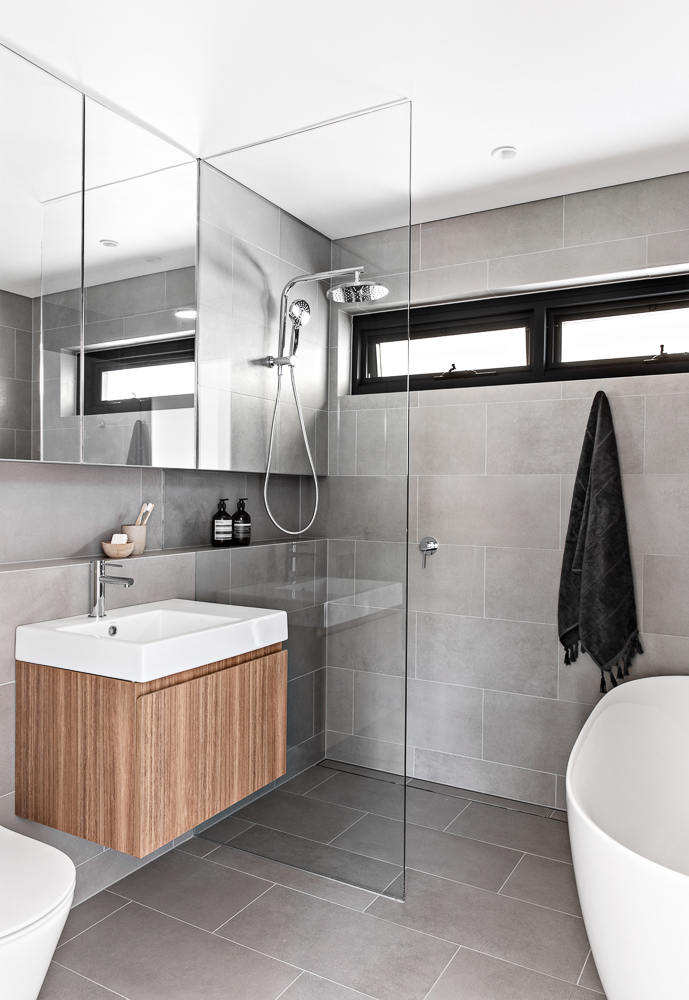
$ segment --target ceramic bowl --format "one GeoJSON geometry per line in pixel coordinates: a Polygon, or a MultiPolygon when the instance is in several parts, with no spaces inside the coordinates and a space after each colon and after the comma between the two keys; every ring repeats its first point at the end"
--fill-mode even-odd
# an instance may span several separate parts
{"type": "Polygon", "coordinates": [[[131,555],[134,549],[134,542],[128,542],[125,544],[111,544],[113,543],[103,541],[101,544],[103,551],[108,558],[118,559],[122,559],[131,555]]]}

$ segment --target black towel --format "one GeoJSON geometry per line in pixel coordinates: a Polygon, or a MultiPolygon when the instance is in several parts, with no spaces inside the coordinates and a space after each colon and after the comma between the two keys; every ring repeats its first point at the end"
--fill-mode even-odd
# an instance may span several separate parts
{"type": "Polygon", "coordinates": [[[134,424],[126,463],[127,465],[150,466],[152,463],[152,454],[150,430],[148,424],[139,419],[134,424]]]}
{"type": "Polygon", "coordinates": [[[614,687],[619,679],[628,674],[631,661],[637,652],[643,653],[639,640],[632,569],[617,448],[609,402],[604,392],[599,391],[594,398],[588,422],[577,473],[563,558],[559,597],[558,620],[560,641],[565,648],[565,664],[576,661],[579,649],[588,654],[601,671],[601,693],[607,691],[605,675],[607,670],[614,687]]]}

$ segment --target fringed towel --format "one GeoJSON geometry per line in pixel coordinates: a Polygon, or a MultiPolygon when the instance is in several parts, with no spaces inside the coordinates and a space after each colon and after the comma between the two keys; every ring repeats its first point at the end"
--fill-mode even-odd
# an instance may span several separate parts
{"type": "Polygon", "coordinates": [[[594,398],[588,422],[577,473],[563,558],[559,595],[558,620],[560,640],[565,649],[565,664],[577,660],[579,649],[588,654],[601,671],[601,694],[606,692],[606,671],[614,687],[628,673],[633,656],[643,652],[639,639],[630,553],[617,448],[609,402],[604,392],[599,391],[594,398]]]}

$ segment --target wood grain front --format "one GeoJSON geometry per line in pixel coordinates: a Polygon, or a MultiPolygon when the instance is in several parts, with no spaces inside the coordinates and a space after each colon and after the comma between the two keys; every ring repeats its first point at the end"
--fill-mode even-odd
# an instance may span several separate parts
{"type": "Polygon", "coordinates": [[[286,767],[286,721],[287,655],[278,645],[144,684],[17,661],[16,814],[137,857],[147,854],[283,774],[286,767]]]}
{"type": "Polygon", "coordinates": [[[134,853],[134,840],[136,763],[133,751],[136,741],[135,685],[125,681],[30,663],[16,662],[16,787],[15,810],[17,815],[129,854],[134,853]]]}
{"type": "Polygon", "coordinates": [[[287,652],[280,652],[147,694],[137,698],[137,765],[140,811],[138,826],[141,837],[137,853],[142,856],[173,839],[283,774],[286,767],[286,714],[287,652]]]}

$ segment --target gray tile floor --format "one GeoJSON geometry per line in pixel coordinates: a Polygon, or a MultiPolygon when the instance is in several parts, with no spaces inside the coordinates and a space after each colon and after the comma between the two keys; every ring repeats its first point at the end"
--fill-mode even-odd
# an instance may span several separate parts
{"type": "Polygon", "coordinates": [[[394,781],[317,766],[217,825],[214,834],[226,843],[195,837],[72,910],[39,1000],[278,1000],[581,1000],[601,1000],[602,992],[583,927],[573,877],[565,816],[552,810],[415,780],[409,783],[406,901],[390,898],[400,877],[400,792],[394,781]],[[337,869],[334,855],[347,855],[339,870],[344,879],[353,864],[366,866],[366,880],[378,879],[378,892],[357,887],[235,848],[249,842],[300,865],[311,849],[317,861],[337,869]]]}

